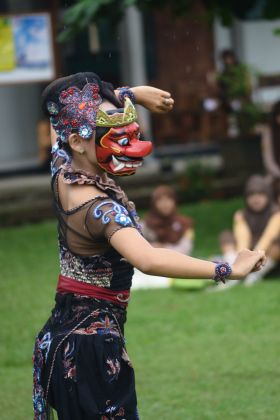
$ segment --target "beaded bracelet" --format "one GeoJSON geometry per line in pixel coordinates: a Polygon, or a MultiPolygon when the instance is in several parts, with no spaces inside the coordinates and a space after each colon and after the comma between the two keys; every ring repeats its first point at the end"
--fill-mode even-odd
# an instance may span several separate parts
{"type": "Polygon", "coordinates": [[[214,277],[213,275],[213,280],[217,283],[221,282],[225,283],[225,280],[231,275],[232,271],[232,269],[230,265],[226,262],[222,262],[220,263],[216,263],[215,272],[214,277]]]}
{"type": "Polygon", "coordinates": [[[117,88],[118,92],[118,98],[120,102],[124,105],[125,99],[125,98],[127,95],[133,104],[137,103],[136,102],[136,99],[134,94],[131,89],[127,86],[123,87],[117,88]]]}

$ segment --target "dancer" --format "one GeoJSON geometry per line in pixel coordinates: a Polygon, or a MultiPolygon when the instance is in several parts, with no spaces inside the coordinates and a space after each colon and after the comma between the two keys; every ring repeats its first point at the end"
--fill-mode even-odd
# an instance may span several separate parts
{"type": "MultiPolygon", "coordinates": [[[[57,287],[56,304],[51,316],[37,337],[34,352],[34,404],[35,420],[49,419],[51,407],[56,410],[59,420],[102,420],[117,419],[134,420],[139,419],[137,407],[133,368],[126,351],[124,336],[124,326],[133,270],[133,266],[146,273],[181,278],[212,278],[223,281],[228,277],[237,278],[246,276],[250,271],[259,269],[265,262],[264,251],[242,251],[232,266],[195,259],[167,249],[154,248],[142,237],[135,208],[121,189],[107,174],[121,175],[133,175],[151,150],[153,145],[148,141],[141,141],[135,108],[132,102],[138,97],[133,90],[122,88],[116,95],[110,85],[103,82],[93,73],[79,73],[53,82],[43,92],[43,107],[57,135],[57,140],[53,148],[52,187],[58,223],[60,260],[60,274],[57,287]]],[[[171,109],[171,96],[163,94],[160,100],[162,108],[171,109]]]]}

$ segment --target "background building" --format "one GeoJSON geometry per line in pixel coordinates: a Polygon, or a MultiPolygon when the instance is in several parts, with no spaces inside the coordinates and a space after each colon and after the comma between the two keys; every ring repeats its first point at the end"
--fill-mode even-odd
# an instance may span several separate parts
{"type": "MultiPolygon", "coordinates": [[[[176,104],[172,113],[164,118],[151,117],[141,110],[140,116],[144,130],[152,136],[157,147],[170,144],[198,144],[224,136],[219,117],[205,122],[202,106],[202,100],[212,94],[206,76],[220,67],[219,54],[222,49],[230,48],[235,51],[239,60],[252,66],[262,75],[257,81],[261,85],[254,94],[254,99],[269,104],[280,97],[280,38],[273,34],[274,29],[280,27],[280,20],[272,21],[256,20],[259,15],[253,13],[246,21],[235,20],[233,25],[228,28],[223,27],[217,19],[212,27],[205,18],[206,11],[201,2],[197,0],[192,11],[184,17],[176,18],[167,9],[142,14],[133,7],[128,8],[122,21],[118,27],[113,27],[105,20],[97,26],[92,24],[73,39],[63,44],[55,43],[56,70],[57,76],[85,70],[98,72],[104,80],[111,80],[116,86],[124,84],[151,84],[172,92],[176,104]]],[[[39,168],[37,124],[43,118],[40,108],[40,94],[46,83],[22,83],[10,85],[0,84],[0,117],[1,137],[0,173],[39,168]]],[[[0,15],[10,14],[31,13],[44,10],[52,13],[55,39],[58,23],[64,11],[74,1],[44,0],[1,0],[0,15]]]]}

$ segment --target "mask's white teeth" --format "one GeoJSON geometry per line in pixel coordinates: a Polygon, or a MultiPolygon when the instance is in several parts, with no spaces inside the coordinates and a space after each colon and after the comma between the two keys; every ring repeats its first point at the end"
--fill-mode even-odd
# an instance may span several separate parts
{"type": "Polygon", "coordinates": [[[112,161],[114,166],[116,166],[120,163],[119,162],[115,156],[113,154],[112,156],[112,161]]]}
{"type": "Polygon", "coordinates": [[[117,172],[123,169],[123,168],[127,168],[131,169],[132,168],[136,168],[140,166],[142,166],[142,162],[132,163],[123,163],[125,162],[118,160],[113,154],[112,156],[112,163],[114,167],[113,170],[115,172],[117,172]]]}
{"type": "Polygon", "coordinates": [[[121,163],[116,167],[114,168],[114,172],[115,172],[119,171],[125,167],[126,166],[122,163],[121,163]]]}
{"type": "Polygon", "coordinates": [[[122,162],[118,161],[118,160],[113,154],[112,156],[112,162],[114,166],[114,172],[115,172],[119,171],[125,167],[125,164],[122,162]]]}

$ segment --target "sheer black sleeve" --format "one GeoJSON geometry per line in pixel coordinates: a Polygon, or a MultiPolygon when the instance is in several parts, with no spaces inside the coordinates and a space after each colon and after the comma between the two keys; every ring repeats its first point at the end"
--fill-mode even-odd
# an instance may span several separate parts
{"type": "Polygon", "coordinates": [[[135,227],[135,226],[126,208],[112,199],[108,197],[109,198],[101,198],[96,200],[88,209],[85,220],[86,227],[88,231],[93,238],[98,238],[105,237],[109,241],[115,232],[121,229],[128,227],[135,227]]]}

